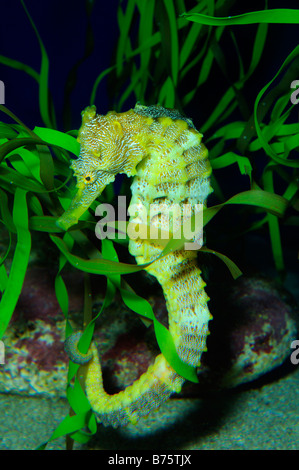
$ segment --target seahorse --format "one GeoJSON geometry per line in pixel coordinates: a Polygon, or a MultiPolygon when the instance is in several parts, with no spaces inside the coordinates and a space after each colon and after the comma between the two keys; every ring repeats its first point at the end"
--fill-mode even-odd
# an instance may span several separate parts
{"type": "MultiPolygon", "coordinates": [[[[208,152],[202,141],[202,134],[196,130],[191,119],[184,117],[176,110],[168,109],[158,105],[144,106],[137,103],[135,108],[122,113],[112,111],[105,115],[97,115],[95,106],[87,107],[82,114],[82,124],[78,134],[81,151],[78,159],[72,161],[71,167],[77,179],[77,193],[68,209],[58,220],[58,225],[66,230],[73,225],[118,173],[123,173],[134,178],[131,188],[132,197],[128,212],[133,207],[131,219],[148,227],[165,228],[170,206],[177,203],[180,208],[189,207],[193,214],[198,204],[206,205],[206,199],[211,191],[210,180],[211,169],[208,159],[208,152]],[[136,207],[146,208],[136,215],[136,207]]],[[[168,312],[169,328],[178,354],[182,361],[194,367],[199,367],[202,352],[206,350],[206,339],[209,332],[208,323],[212,318],[207,305],[209,299],[204,289],[206,284],[201,277],[201,272],[197,264],[197,255],[195,250],[180,249],[156,260],[163,248],[159,240],[145,239],[136,237],[129,240],[129,250],[139,265],[153,261],[145,270],[155,277],[162,287],[168,312]]],[[[87,361],[85,382],[86,394],[99,422],[115,427],[137,422],[141,416],[145,416],[158,407],[174,393],[179,392],[185,380],[170,366],[162,353],[157,356],[154,363],[132,385],[114,395],[107,394],[104,388],[100,361],[96,346],[92,343],[88,354],[80,360],[87,361]]],[[[77,339],[70,341],[71,346],[77,343],[77,339]]]]}

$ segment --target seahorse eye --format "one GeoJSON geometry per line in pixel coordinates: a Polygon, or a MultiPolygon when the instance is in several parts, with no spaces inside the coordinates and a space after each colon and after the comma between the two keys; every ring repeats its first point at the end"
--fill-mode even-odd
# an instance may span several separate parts
{"type": "Polygon", "coordinates": [[[84,179],[85,183],[89,184],[94,183],[97,178],[96,174],[90,173],[88,173],[84,175],[84,179]]]}

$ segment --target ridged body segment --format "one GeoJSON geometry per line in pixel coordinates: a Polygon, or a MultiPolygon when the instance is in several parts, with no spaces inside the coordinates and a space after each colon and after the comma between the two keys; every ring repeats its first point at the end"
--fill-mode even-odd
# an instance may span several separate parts
{"type": "MultiPolygon", "coordinates": [[[[77,187],[87,194],[86,177],[94,179],[96,184],[104,186],[114,179],[115,173],[125,173],[129,176],[135,176],[131,187],[132,197],[128,211],[131,215],[130,221],[151,228],[174,231],[181,222],[184,209],[188,207],[190,217],[201,203],[205,206],[206,198],[211,191],[209,180],[211,171],[207,157],[207,150],[201,142],[202,135],[196,130],[191,120],[183,117],[175,110],[168,110],[158,106],[147,107],[136,105],[135,109],[124,113],[109,113],[105,116],[97,116],[92,108],[88,108],[83,115],[83,122],[78,139],[81,143],[81,156],[72,166],[77,177],[77,187]]],[[[211,317],[207,305],[208,299],[197,263],[196,251],[183,249],[169,254],[150,265],[147,270],[161,285],[165,296],[168,313],[169,326],[178,354],[183,361],[193,366],[199,366],[202,352],[206,349],[206,339],[208,332],[208,323],[211,317]]],[[[124,390],[112,396],[107,394],[104,389],[100,363],[96,347],[92,345],[93,357],[86,367],[86,393],[92,407],[103,424],[115,427],[136,421],[156,408],[173,393],[179,391],[184,381],[169,365],[162,354],[157,357],[154,364],[136,381],[124,390]]],[[[154,260],[161,252],[164,246],[157,240],[138,238],[129,241],[129,250],[139,265],[154,260]]],[[[71,220],[71,210],[65,216],[66,221],[71,220]]],[[[97,193],[98,187],[90,190],[97,193]]]]}

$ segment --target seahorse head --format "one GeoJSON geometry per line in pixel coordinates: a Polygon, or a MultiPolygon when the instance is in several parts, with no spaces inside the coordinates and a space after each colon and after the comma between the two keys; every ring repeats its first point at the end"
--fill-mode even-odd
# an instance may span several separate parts
{"type": "MultiPolygon", "coordinates": [[[[137,162],[142,158],[142,151],[140,152],[138,144],[132,140],[132,133],[124,132],[123,126],[118,118],[124,115],[111,112],[105,116],[97,115],[95,105],[85,109],[82,114],[82,124],[78,134],[78,140],[81,145],[80,155],[78,159],[72,161],[71,165],[77,180],[77,192],[70,206],[67,210],[57,221],[58,226],[66,230],[77,222],[79,218],[110,182],[114,181],[116,173],[126,173],[129,177],[134,173],[137,162]],[[140,157],[135,161],[132,157],[132,150],[133,146],[140,157]]],[[[123,116],[121,121],[125,122],[123,116]]]]}
{"type": "Polygon", "coordinates": [[[95,171],[102,171],[116,174],[122,171],[125,165],[126,156],[124,150],[124,140],[126,136],[124,136],[123,128],[116,113],[110,112],[107,116],[100,115],[96,115],[96,107],[92,106],[85,109],[82,113],[82,124],[78,133],[78,140],[81,145],[80,160],[83,163],[77,165],[78,161],[74,161],[71,166],[74,170],[77,177],[84,176],[90,165],[91,172],[95,171]]]}

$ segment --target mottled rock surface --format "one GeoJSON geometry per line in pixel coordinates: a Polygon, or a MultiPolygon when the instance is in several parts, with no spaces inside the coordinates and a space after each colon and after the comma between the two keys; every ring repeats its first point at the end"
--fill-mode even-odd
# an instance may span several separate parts
{"type": "Polygon", "coordinates": [[[215,300],[210,302],[213,310],[214,319],[210,326],[211,333],[208,339],[208,352],[203,355],[203,369],[199,376],[203,386],[214,388],[231,387],[254,380],[281,365],[284,361],[289,360],[292,351],[291,342],[297,338],[298,309],[290,295],[275,282],[259,277],[247,278],[243,276],[235,281],[221,286],[215,300]]]}

